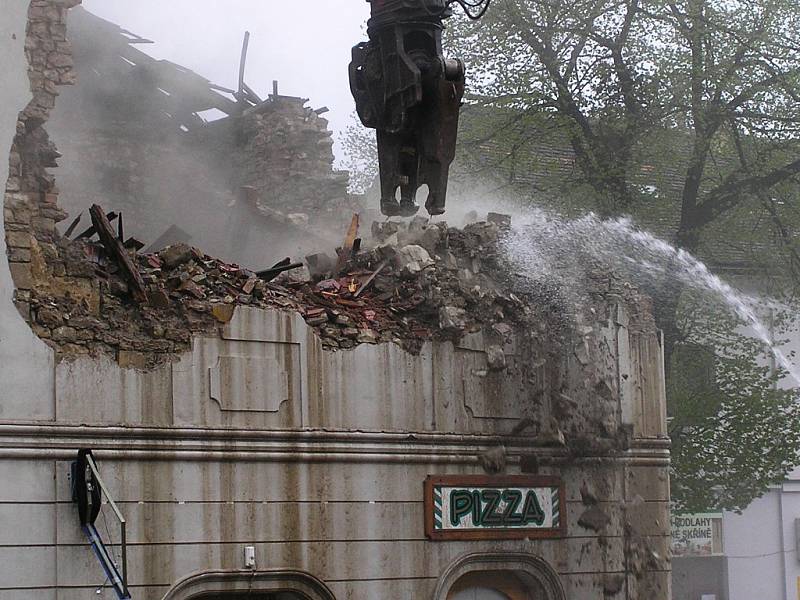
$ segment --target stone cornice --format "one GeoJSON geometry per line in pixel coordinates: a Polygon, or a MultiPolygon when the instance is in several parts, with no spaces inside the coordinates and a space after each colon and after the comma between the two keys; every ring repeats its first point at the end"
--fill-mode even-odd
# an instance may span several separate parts
{"type": "Polygon", "coordinates": [[[535,437],[510,437],[445,433],[340,431],[310,430],[264,430],[165,428],[16,423],[0,424],[0,458],[72,459],[78,447],[91,447],[101,457],[117,460],[259,461],[274,462],[328,462],[477,464],[483,451],[501,444],[505,447],[510,465],[518,464],[522,455],[535,454],[543,464],[619,461],[626,463],[665,465],[669,462],[669,440],[639,440],[630,450],[577,457],[564,448],[538,446],[535,437]]]}

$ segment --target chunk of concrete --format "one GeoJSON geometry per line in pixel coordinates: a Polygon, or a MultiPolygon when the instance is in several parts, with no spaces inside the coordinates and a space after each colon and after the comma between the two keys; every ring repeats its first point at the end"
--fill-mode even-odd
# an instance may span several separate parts
{"type": "Polygon", "coordinates": [[[430,253],[435,253],[440,243],[443,235],[442,230],[437,227],[428,227],[418,236],[417,243],[426,249],[430,253]]]}
{"type": "Polygon", "coordinates": [[[440,327],[443,331],[451,333],[458,332],[463,332],[466,327],[466,312],[464,309],[452,306],[445,306],[440,308],[439,317],[439,323],[440,327]]]}
{"type": "Polygon", "coordinates": [[[501,371],[507,369],[507,362],[505,353],[502,347],[498,345],[490,345],[486,348],[487,364],[489,371],[501,371]]]}
{"type": "Polygon", "coordinates": [[[486,472],[490,474],[496,474],[504,471],[506,466],[507,458],[506,451],[503,446],[497,446],[486,451],[479,456],[479,458],[481,465],[486,472]]]}
{"type": "Polygon", "coordinates": [[[512,224],[512,216],[505,214],[489,212],[487,216],[487,221],[495,224],[502,230],[506,230],[511,228],[512,224]]]}
{"type": "Polygon", "coordinates": [[[305,257],[305,259],[311,277],[315,278],[328,276],[333,270],[335,266],[335,260],[330,255],[323,253],[317,253],[305,257]]]}
{"type": "Polygon", "coordinates": [[[423,247],[416,245],[408,245],[399,249],[395,258],[397,266],[402,271],[407,274],[415,274],[436,264],[428,252],[423,247]]]}
{"type": "Polygon", "coordinates": [[[179,243],[168,247],[159,252],[159,256],[162,260],[165,266],[172,269],[186,263],[193,258],[192,249],[188,244],[183,243],[179,243]]]}
{"type": "Polygon", "coordinates": [[[425,217],[419,216],[415,216],[411,221],[408,226],[408,230],[412,232],[420,232],[426,228],[429,223],[429,219],[425,217]]]}
{"type": "Polygon", "coordinates": [[[382,222],[376,221],[372,223],[371,229],[372,237],[380,242],[383,242],[400,231],[402,226],[401,222],[393,221],[384,221],[382,222]]]}

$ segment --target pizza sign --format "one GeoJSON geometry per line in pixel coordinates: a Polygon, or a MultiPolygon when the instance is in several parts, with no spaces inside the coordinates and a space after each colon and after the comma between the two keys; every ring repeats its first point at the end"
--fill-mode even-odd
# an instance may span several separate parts
{"type": "Polygon", "coordinates": [[[426,535],[433,540],[456,539],[510,539],[563,537],[566,533],[564,488],[559,479],[550,477],[510,476],[501,477],[479,476],[430,476],[425,483],[426,525],[426,535]]]}

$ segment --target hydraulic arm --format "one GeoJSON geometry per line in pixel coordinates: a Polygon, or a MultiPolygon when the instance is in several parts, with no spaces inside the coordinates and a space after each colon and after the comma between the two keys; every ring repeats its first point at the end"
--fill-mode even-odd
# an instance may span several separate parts
{"type": "Polygon", "coordinates": [[[417,212],[416,195],[422,185],[428,185],[428,195],[425,206],[430,215],[443,214],[445,206],[449,169],[455,155],[460,107],[465,87],[465,68],[462,61],[444,58],[442,46],[443,20],[452,15],[450,5],[459,2],[473,19],[482,16],[490,0],[368,0],[371,4],[371,18],[368,24],[369,41],[355,46],[350,67],[350,83],[359,116],[364,125],[377,130],[382,212],[388,216],[411,216],[417,212]],[[480,8],[479,14],[471,14],[469,8],[480,8]]]}

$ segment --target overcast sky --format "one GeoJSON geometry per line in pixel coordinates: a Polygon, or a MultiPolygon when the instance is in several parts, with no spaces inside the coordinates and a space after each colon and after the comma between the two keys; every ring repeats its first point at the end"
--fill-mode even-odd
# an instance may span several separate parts
{"type": "Polygon", "coordinates": [[[369,15],[369,4],[364,0],[84,0],[82,4],[88,10],[156,43],[137,47],[155,57],[166,59],[191,69],[220,85],[236,89],[242,40],[245,31],[251,31],[246,81],[262,98],[271,92],[273,79],[279,81],[281,93],[309,98],[312,108],[327,106],[332,110],[326,115],[335,131],[343,129],[349,122],[355,107],[349,89],[347,70],[351,47],[366,37],[363,26],[369,15]]]}

